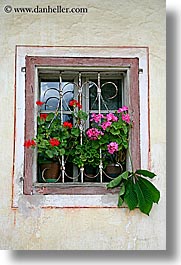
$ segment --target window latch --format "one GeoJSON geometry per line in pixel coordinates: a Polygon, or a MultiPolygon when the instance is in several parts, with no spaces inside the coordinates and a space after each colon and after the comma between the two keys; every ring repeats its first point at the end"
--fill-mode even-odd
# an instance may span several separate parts
{"type": "Polygon", "coordinates": [[[26,67],[21,67],[21,72],[26,73],[26,67]]]}

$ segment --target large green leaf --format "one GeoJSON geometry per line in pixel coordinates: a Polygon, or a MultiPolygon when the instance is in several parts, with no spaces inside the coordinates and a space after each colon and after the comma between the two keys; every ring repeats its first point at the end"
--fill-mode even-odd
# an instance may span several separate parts
{"type": "Polygon", "coordinates": [[[154,178],[156,176],[155,173],[151,172],[147,170],[140,170],[142,169],[138,170],[135,172],[136,174],[151,178],[154,178]]]}
{"type": "Polygon", "coordinates": [[[124,195],[125,191],[125,187],[124,183],[123,183],[120,188],[119,195],[120,196],[124,195]]]}
{"type": "Polygon", "coordinates": [[[133,183],[133,187],[137,195],[138,201],[138,205],[141,211],[142,212],[148,215],[151,210],[153,204],[153,200],[152,195],[149,189],[144,185],[142,185],[142,182],[138,181],[134,184],[133,183]]]}
{"type": "Polygon", "coordinates": [[[133,188],[133,185],[135,184],[133,184],[131,179],[130,178],[127,182],[126,188],[126,192],[124,198],[125,203],[127,204],[129,209],[132,210],[136,208],[138,204],[138,200],[137,195],[133,188]]]}
{"type": "Polygon", "coordinates": [[[128,179],[129,171],[126,171],[121,174],[123,179],[128,179]]]}
{"type": "Polygon", "coordinates": [[[122,174],[120,175],[111,181],[106,185],[107,189],[111,188],[115,188],[116,187],[121,183],[122,179],[122,174]]]}
{"type": "Polygon", "coordinates": [[[118,201],[118,207],[121,207],[123,203],[123,200],[121,196],[119,196],[118,201]]]}
{"type": "Polygon", "coordinates": [[[141,181],[143,186],[144,184],[150,191],[152,195],[153,202],[158,203],[158,202],[160,198],[160,193],[158,189],[149,181],[141,177],[139,179],[140,183],[141,181]]]}

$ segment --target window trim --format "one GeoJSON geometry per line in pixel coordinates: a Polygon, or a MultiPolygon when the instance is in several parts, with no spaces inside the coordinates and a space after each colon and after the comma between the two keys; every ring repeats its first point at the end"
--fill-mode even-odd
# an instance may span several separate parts
{"type": "MultiPolygon", "coordinates": [[[[84,57],[56,57],[26,56],[26,73],[25,96],[25,139],[30,139],[34,137],[35,125],[35,98],[36,88],[35,83],[36,77],[35,72],[38,67],[77,67],[81,66],[86,68],[87,67],[125,67],[129,69],[129,91],[127,92],[129,96],[129,109],[132,114],[133,121],[136,121],[131,131],[131,138],[130,136],[132,158],[133,162],[134,169],[139,169],[141,164],[140,149],[140,120],[139,97],[139,58],[120,58],[84,57]]],[[[23,193],[27,195],[34,194],[40,190],[41,194],[105,194],[111,191],[107,191],[106,187],[98,187],[93,184],[90,186],[81,186],[77,187],[70,185],[72,189],[58,188],[57,184],[45,187],[44,183],[42,183],[40,188],[37,188],[37,185],[33,183],[33,174],[32,170],[33,166],[33,155],[34,153],[32,149],[25,148],[24,177],[24,186],[23,193]]]]}
{"type": "Polygon", "coordinates": [[[110,58],[114,57],[119,58],[139,58],[139,76],[140,108],[140,138],[141,160],[141,168],[146,168],[150,169],[151,156],[150,153],[150,103],[149,96],[150,92],[149,81],[149,48],[146,46],[47,46],[25,45],[17,45],[15,49],[15,73],[14,96],[15,100],[14,109],[14,147],[13,158],[12,181],[12,194],[11,207],[14,209],[27,205],[27,207],[54,208],[87,208],[85,207],[92,208],[117,208],[117,194],[93,195],[39,195],[23,195],[24,171],[24,138],[25,108],[25,55],[34,56],[65,57],[103,57],[110,58]]]}

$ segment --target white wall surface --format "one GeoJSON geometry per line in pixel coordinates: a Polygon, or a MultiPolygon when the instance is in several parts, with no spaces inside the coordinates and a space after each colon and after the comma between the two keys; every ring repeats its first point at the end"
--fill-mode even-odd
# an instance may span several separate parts
{"type": "Polygon", "coordinates": [[[6,5],[17,7],[57,6],[58,1],[54,0],[36,2],[38,1],[33,0],[26,2],[22,0],[1,0],[0,5],[0,61],[1,65],[0,78],[1,82],[0,109],[1,116],[0,133],[1,142],[0,163],[1,189],[0,198],[0,249],[12,249],[31,250],[35,249],[44,250],[48,249],[55,250],[164,250],[166,246],[166,124],[166,116],[165,105],[166,101],[165,52],[165,0],[146,0],[142,1],[136,0],[116,0],[112,2],[108,1],[89,0],[71,1],[61,1],[61,6],[70,7],[88,7],[88,14],[48,14],[6,13],[3,10],[6,5]],[[15,45],[57,46],[149,46],[150,108],[151,169],[158,175],[153,182],[161,192],[161,198],[159,204],[154,206],[149,217],[142,214],[137,210],[131,212],[126,208],[119,209],[115,208],[106,209],[102,208],[60,209],[43,209],[39,207],[32,209],[24,201],[24,207],[16,209],[11,209],[12,199],[12,179],[13,169],[15,98],[15,45]]]}

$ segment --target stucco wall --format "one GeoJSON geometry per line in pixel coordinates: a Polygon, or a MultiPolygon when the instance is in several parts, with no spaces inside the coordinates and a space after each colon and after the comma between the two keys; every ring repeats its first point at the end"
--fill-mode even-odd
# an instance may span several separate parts
{"type": "MultiPolygon", "coordinates": [[[[165,92],[165,0],[146,0],[142,1],[136,0],[116,0],[111,2],[107,0],[103,1],[93,0],[81,1],[61,1],[61,6],[68,7],[88,7],[88,14],[48,14],[6,13],[2,10],[7,5],[7,0],[1,0],[0,5],[0,61],[1,65],[0,78],[1,82],[0,109],[1,116],[0,127],[1,148],[0,155],[0,176],[1,180],[0,195],[0,249],[110,249],[133,250],[160,250],[166,248],[166,233],[165,204],[166,171],[165,158],[166,149],[165,124],[165,103],[166,99],[165,92]],[[161,192],[161,198],[159,204],[154,206],[149,217],[142,214],[137,210],[131,212],[126,208],[119,209],[115,208],[88,208],[42,209],[37,206],[32,210],[26,205],[18,209],[11,209],[12,196],[13,151],[14,139],[15,55],[15,45],[57,46],[78,45],[84,46],[95,45],[102,46],[106,45],[117,46],[148,46],[150,51],[149,58],[150,106],[150,140],[151,144],[150,161],[151,169],[158,175],[153,182],[161,192]]],[[[9,1],[8,6],[17,7],[56,6],[60,3],[54,0],[37,2],[32,0],[27,3],[21,0],[9,1]]]]}

